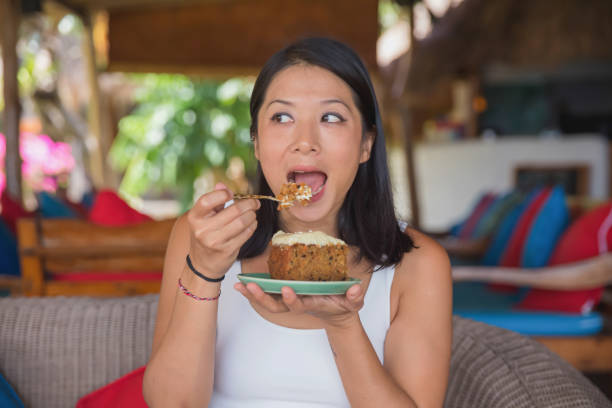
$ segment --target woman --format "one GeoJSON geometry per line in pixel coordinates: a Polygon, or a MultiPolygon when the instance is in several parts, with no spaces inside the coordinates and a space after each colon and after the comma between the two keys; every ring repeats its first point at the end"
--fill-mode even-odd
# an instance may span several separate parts
{"type": "Polygon", "coordinates": [[[233,195],[222,183],[198,199],[191,210],[177,221],[168,244],[151,358],[144,379],[144,397],[151,407],[379,407],[439,407],[443,404],[450,360],[451,332],[451,282],[448,256],[438,244],[419,232],[398,224],[394,214],[383,134],[376,99],[368,73],[358,56],[344,44],[328,39],[317,38],[300,41],[275,54],[264,66],[255,84],[251,100],[252,134],[255,155],[259,162],[259,193],[273,195],[296,173],[315,190],[309,206],[296,206],[278,213],[272,201],[241,200],[225,205],[233,195]],[[273,233],[280,229],[289,232],[319,230],[349,243],[349,276],[362,280],[340,296],[297,296],[291,288],[283,287],[281,295],[269,295],[253,282],[245,286],[235,278],[238,273],[267,272],[268,245],[273,233]]]}

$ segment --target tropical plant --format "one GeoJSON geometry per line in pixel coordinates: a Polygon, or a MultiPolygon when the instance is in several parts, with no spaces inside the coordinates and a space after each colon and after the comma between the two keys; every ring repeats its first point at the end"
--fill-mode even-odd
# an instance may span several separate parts
{"type": "Polygon", "coordinates": [[[128,198],[141,196],[146,193],[160,194],[169,192],[178,197],[184,210],[192,203],[195,189],[194,182],[206,172],[225,174],[231,163],[240,162],[246,176],[252,176],[255,169],[255,160],[252,153],[249,128],[250,123],[249,104],[252,82],[242,78],[234,78],[226,81],[194,80],[182,75],[155,74],[133,76],[139,86],[135,96],[136,108],[119,122],[119,132],[111,148],[110,157],[112,165],[124,174],[118,191],[128,198]]]}

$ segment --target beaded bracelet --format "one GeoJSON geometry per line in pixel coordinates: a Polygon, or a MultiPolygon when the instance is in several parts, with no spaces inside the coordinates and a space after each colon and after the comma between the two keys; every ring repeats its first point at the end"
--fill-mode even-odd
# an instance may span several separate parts
{"type": "Polygon", "coordinates": [[[210,278],[204,275],[198,271],[196,270],[191,261],[189,254],[187,254],[186,258],[186,262],[190,270],[199,277],[205,280],[206,281],[215,283],[220,282],[225,278],[225,275],[219,278],[210,278]]]}
{"type": "Polygon", "coordinates": [[[214,297],[200,297],[190,292],[182,283],[181,279],[179,277],[178,284],[178,285],[182,292],[186,295],[196,300],[201,301],[213,301],[219,299],[219,298],[221,294],[221,290],[219,290],[218,296],[214,297]]]}

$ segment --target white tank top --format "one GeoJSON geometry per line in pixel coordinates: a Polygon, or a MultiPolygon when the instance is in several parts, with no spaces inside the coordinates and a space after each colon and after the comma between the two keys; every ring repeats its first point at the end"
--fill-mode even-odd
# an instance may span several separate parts
{"type": "MultiPolygon", "coordinates": [[[[283,327],[270,322],[257,313],[243,296],[233,288],[241,269],[241,262],[234,262],[223,282],[218,313],[214,388],[209,408],[261,408],[350,407],[324,329],[295,329],[283,327]]],[[[389,267],[373,273],[364,301],[364,305],[359,313],[362,324],[379,359],[383,363],[384,343],[390,323],[390,292],[395,267],[389,267]]]]}

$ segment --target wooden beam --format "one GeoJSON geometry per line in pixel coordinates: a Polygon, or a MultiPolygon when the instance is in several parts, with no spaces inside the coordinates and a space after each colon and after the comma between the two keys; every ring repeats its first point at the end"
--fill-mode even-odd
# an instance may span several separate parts
{"type": "Polygon", "coordinates": [[[110,142],[103,139],[101,119],[101,101],[100,90],[93,38],[93,22],[91,12],[87,11],[81,17],[84,26],[83,53],[85,60],[86,73],[90,94],[88,106],[88,135],[85,136],[92,142],[86,144],[89,149],[90,176],[95,188],[98,189],[108,187],[106,178],[107,170],[105,157],[110,147],[110,142]]]}
{"type": "Polygon", "coordinates": [[[64,4],[74,9],[78,9],[82,10],[89,9],[89,10],[104,9],[110,10],[111,9],[132,8],[136,7],[147,8],[172,5],[188,5],[202,3],[224,2],[233,1],[235,0],[54,0],[64,4]]]}
{"type": "Polygon", "coordinates": [[[6,185],[6,191],[12,199],[22,202],[21,172],[21,158],[19,152],[19,126],[21,111],[17,76],[19,65],[16,48],[20,21],[20,9],[21,5],[19,0],[0,0],[0,37],[2,50],[3,70],[3,93],[4,99],[3,124],[6,141],[5,167],[6,185]]]}
{"type": "Polygon", "coordinates": [[[377,0],[264,0],[237,0],[184,6],[109,10],[109,71],[124,70],[143,71],[142,66],[152,70],[157,66],[173,66],[179,69],[192,70],[203,67],[233,67],[250,69],[260,66],[275,52],[297,39],[308,36],[329,36],[348,43],[357,51],[371,69],[376,67],[376,43],[378,35],[377,0]]]}

